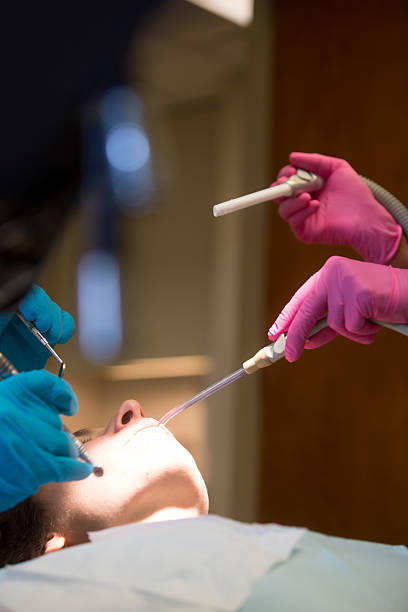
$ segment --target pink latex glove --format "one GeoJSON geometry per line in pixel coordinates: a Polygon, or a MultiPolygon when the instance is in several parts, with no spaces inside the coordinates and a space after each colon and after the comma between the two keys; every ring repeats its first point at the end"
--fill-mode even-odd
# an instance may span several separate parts
{"type": "Polygon", "coordinates": [[[300,153],[291,153],[290,158],[291,166],[285,166],[279,173],[278,184],[296,172],[296,168],[302,168],[320,175],[325,181],[324,187],[314,194],[314,198],[308,193],[302,193],[297,196],[279,199],[279,215],[289,223],[296,237],[306,243],[340,244],[352,246],[366,261],[383,264],[390,261],[397,251],[401,239],[402,229],[382,205],[378,203],[367,186],[349,164],[345,160],[318,154],[300,153]]]}
{"type": "Polygon", "coordinates": [[[316,348],[325,344],[339,334],[362,344],[368,344],[374,341],[374,335],[381,327],[366,320],[370,318],[386,322],[401,323],[408,323],[408,270],[353,260],[338,256],[334,256],[327,260],[323,267],[310,278],[306,282],[295,294],[282,311],[269,331],[268,336],[271,341],[275,341],[280,334],[287,331],[287,338],[285,352],[286,359],[291,362],[296,361],[301,355],[310,332],[317,321],[326,316],[329,327],[315,334],[307,343],[306,348],[316,348]]]}

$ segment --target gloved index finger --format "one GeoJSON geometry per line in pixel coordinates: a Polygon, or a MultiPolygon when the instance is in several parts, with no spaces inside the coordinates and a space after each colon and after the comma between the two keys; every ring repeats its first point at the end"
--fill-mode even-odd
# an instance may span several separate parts
{"type": "Polygon", "coordinates": [[[23,456],[24,452],[24,448],[17,449],[19,444],[27,446],[30,445],[34,448],[38,448],[57,456],[78,457],[78,449],[67,433],[62,430],[62,421],[58,418],[53,424],[45,420],[33,409],[30,413],[26,414],[23,419],[15,423],[10,423],[10,429],[16,432],[14,446],[23,456]]]}
{"type": "Polygon", "coordinates": [[[301,355],[304,349],[306,342],[310,335],[316,323],[323,318],[327,310],[327,295],[323,288],[318,286],[319,272],[312,276],[314,286],[308,293],[299,308],[294,318],[288,331],[285,349],[285,355],[287,360],[292,362],[298,359],[301,355]]]}
{"type": "Polygon", "coordinates": [[[280,170],[278,174],[278,178],[285,177],[286,179],[295,174],[296,174],[296,170],[297,171],[295,167],[291,165],[286,165],[280,170]]]}
{"type": "Polygon", "coordinates": [[[46,292],[37,285],[33,285],[28,293],[19,304],[19,308],[24,317],[29,321],[35,323],[39,315],[43,313],[48,313],[49,307],[50,299],[46,292]]]}
{"type": "Polygon", "coordinates": [[[295,317],[304,300],[311,290],[315,282],[318,272],[313,275],[298,289],[289,302],[285,306],[268,332],[268,336],[271,341],[275,341],[279,335],[287,331],[295,317]]]}
{"type": "Polygon", "coordinates": [[[52,345],[59,343],[65,343],[70,339],[75,331],[75,324],[71,315],[63,310],[47,295],[45,291],[38,286],[34,285],[27,296],[23,300],[20,304],[20,311],[27,320],[33,323],[52,345]]]}
{"type": "Polygon", "coordinates": [[[61,333],[58,339],[58,343],[64,343],[68,342],[75,332],[75,327],[76,329],[75,323],[73,317],[69,313],[65,311],[61,311],[62,321],[62,328],[61,333]]]}
{"type": "Polygon", "coordinates": [[[31,393],[38,397],[49,405],[54,407],[60,413],[65,414],[70,416],[76,413],[78,409],[78,405],[76,397],[69,383],[45,370],[32,370],[34,371],[22,372],[3,382],[13,385],[17,385],[22,389],[23,393],[31,393]]]}

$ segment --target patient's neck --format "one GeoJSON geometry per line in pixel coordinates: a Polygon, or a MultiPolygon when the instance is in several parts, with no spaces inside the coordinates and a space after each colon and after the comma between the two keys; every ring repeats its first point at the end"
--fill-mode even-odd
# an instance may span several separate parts
{"type": "Polygon", "coordinates": [[[201,514],[196,507],[187,508],[175,507],[166,507],[158,510],[139,522],[157,522],[161,521],[174,520],[186,518],[193,518],[197,517],[201,514]]]}

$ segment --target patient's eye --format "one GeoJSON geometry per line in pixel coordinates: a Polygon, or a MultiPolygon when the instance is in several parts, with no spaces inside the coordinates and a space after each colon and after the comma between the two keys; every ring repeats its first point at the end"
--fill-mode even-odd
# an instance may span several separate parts
{"type": "Polygon", "coordinates": [[[73,435],[79,439],[82,444],[84,444],[89,441],[92,440],[97,437],[103,432],[103,428],[84,428],[73,432],[73,435]]]}

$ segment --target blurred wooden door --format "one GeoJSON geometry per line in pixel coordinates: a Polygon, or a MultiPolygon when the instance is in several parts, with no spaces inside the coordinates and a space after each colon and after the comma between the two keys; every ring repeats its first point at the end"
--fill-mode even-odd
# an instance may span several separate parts
{"type": "MultiPolygon", "coordinates": [[[[396,543],[408,543],[408,339],[389,331],[380,331],[373,346],[362,346],[340,338],[321,349],[308,352],[295,364],[280,362],[265,371],[260,520],[302,525],[331,534],[396,543]]],[[[359,2],[342,1],[305,3],[295,0],[289,3],[275,0],[275,54],[272,177],[286,161],[290,151],[319,152],[345,158],[361,173],[380,183],[408,204],[408,164],[406,152],[408,137],[408,4],[402,0],[359,2]]],[[[299,285],[335,253],[356,257],[349,249],[301,245],[271,207],[269,227],[269,258],[267,318],[271,322],[299,285]]]]}

